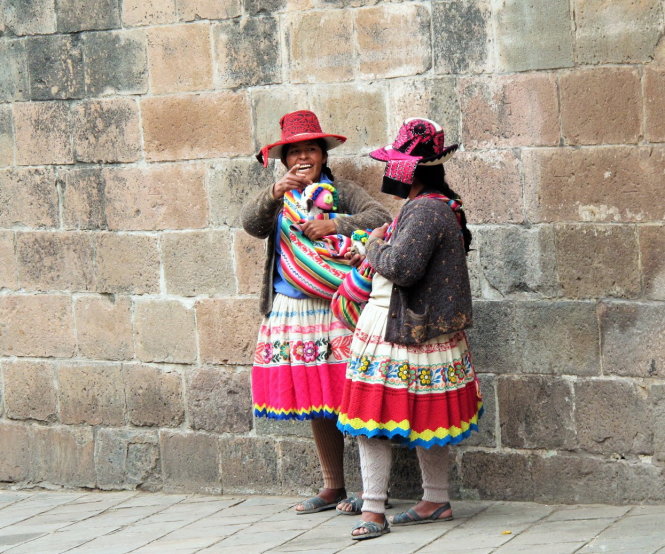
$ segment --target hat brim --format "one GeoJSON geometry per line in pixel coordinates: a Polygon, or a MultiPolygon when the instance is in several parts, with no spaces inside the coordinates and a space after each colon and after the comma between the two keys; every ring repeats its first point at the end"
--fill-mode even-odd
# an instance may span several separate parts
{"type": "Polygon", "coordinates": [[[447,147],[438,155],[431,157],[412,156],[401,152],[393,148],[392,145],[377,149],[369,153],[369,156],[376,160],[384,162],[397,161],[408,161],[415,162],[419,165],[426,165],[430,166],[443,164],[453,156],[459,148],[459,144],[454,144],[447,147]]]}
{"type": "Polygon", "coordinates": [[[259,162],[263,163],[266,167],[269,159],[281,159],[282,151],[285,145],[308,141],[321,139],[325,141],[328,151],[343,144],[347,140],[346,136],[324,133],[304,133],[294,135],[287,140],[282,140],[268,145],[262,148],[256,156],[259,162]]]}

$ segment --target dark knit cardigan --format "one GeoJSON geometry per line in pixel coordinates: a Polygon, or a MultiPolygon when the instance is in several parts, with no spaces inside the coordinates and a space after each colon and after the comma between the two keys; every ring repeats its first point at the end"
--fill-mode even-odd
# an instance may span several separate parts
{"type": "MultiPolygon", "coordinates": [[[[272,184],[247,201],[242,207],[241,218],[242,226],[247,233],[257,238],[268,239],[259,309],[265,316],[271,311],[274,293],[273,288],[273,275],[275,264],[275,233],[277,218],[283,206],[283,198],[275,200],[272,195],[272,184]]],[[[349,236],[357,229],[369,229],[377,227],[391,220],[389,212],[358,185],[348,180],[336,179],[334,185],[339,195],[338,213],[342,214],[336,220],[339,233],[349,236]]]]}
{"type": "Polygon", "coordinates": [[[404,345],[420,344],[439,335],[465,329],[471,325],[472,319],[471,294],[465,252],[455,214],[445,202],[435,198],[416,198],[404,204],[389,245],[381,239],[370,241],[367,252],[367,258],[376,271],[393,283],[385,339],[389,342],[404,345]]]}

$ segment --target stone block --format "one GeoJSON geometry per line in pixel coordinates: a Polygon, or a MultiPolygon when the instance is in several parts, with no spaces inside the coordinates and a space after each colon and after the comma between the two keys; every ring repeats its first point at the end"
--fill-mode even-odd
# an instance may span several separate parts
{"type": "Polygon", "coordinates": [[[133,99],[118,98],[114,99],[86,101],[75,107],[74,114],[75,122],[74,145],[76,160],[80,162],[105,163],[132,162],[141,159],[141,142],[138,105],[133,99]]]}
{"type": "Polygon", "coordinates": [[[652,304],[632,303],[601,303],[599,309],[604,375],[610,374],[635,377],[665,378],[665,305],[656,303],[652,304]]]}
{"type": "Polygon", "coordinates": [[[210,33],[210,25],[206,23],[194,23],[190,24],[162,27],[154,27],[147,31],[150,89],[153,94],[203,90],[212,88],[212,57],[210,33]]]}
{"type": "Polygon", "coordinates": [[[496,447],[497,443],[496,438],[496,428],[498,412],[497,407],[497,395],[496,391],[497,385],[497,379],[494,375],[483,374],[478,376],[481,390],[483,405],[483,414],[478,422],[479,432],[474,432],[463,442],[464,446],[481,446],[491,448],[496,447]]]}
{"type": "Polygon", "coordinates": [[[451,73],[455,74],[474,73],[481,73],[491,69],[490,46],[492,38],[491,19],[491,5],[487,0],[475,1],[463,0],[455,2],[440,1],[432,2],[432,13],[434,61],[434,69],[436,73],[451,73]]]}
{"type": "Polygon", "coordinates": [[[242,230],[237,230],[234,234],[234,245],[235,273],[237,281],[237,289],[239,294],[259,294],[261,290],[263,271],[266,253],[266,242],[258,240],[242,230]]]}
{"type": "Polygon", "coordinates": [[[319,461],[313,440],[284,439],[277,442],[276,446],[279,463],[279,484],[282,494],[308,495],[317,491],[322,487],[323,483],[319,461]]]}
{"type": "Polygon", "coordinates": [[[560,75],[562,133],[565,140],[570,144],[589,144],[636,143],[641,135],[642,102],[640,76],[637,69],[618,67],[580,70],[560,75]]]}
{"type": "Polygon", "coordinates": [[[245,93],[223,92],[210,94],[146,98],[142,100],[141,105],[143,124],[145,157],[150,161],[161,161],[183,159],[192,159],[250,154],[252,148],[250,134],[246,131],[251,128],[249,99],[245,93]]]}
{"type": "Polygon", "coordinates": [[[241,0],[226,0],[222,3],[217,0],[176,0],[177,13],[181,21],[193,21],[203,19],[228,19],[240,16],[242,13],[242,4],[241,0]]]}
{"type": "Polygon", "coordinates": [[[14,164],[14,141],[13,122],[11,106],[9,105],[0,105],[0,167],[5,166],[9,166],[14,164]]]}
{"type": "Polygon", "coordinates": [[[137,426],[176,427],[184,421],[184,409],[182,393],[182,379],[180,373],[169,371],[162,371],[157,367],[129,364],[123,366],[127,407],[127,413],[130,423],[137,426]]]}
{"type": "Polygon", "coordinates": [[[241,493],[258,494],[283,494],[279,479],[280,459],[277,452],[278,443],[272,439],[251,437],[230,437],[221,439],[220,469],[222,484],[223,494],[241,493]]]}
{"type": "Polygon", "coordinates": [[[645,115],[646,137],[651,142],[665,142],[665,97],[662,93],[665,88],[665,69],[661,68],[659,69],[644,67],[644,91],[645,115]]]}
{"type": "Polygon", "coordinates": [[[19,232],[16,236],[16,255],[18,267],[18,279],[22,289],[39,291],[60,290],[83,291],[90,290],[94,284],[94,239],[90,234],[78,232],[19,232]]]}
{"type": "Polygon", "coordinates": [[[16,35],[22,36],[36,34],[46,34],[56,32],[56,19],[55,6],[53,0],[6,0],[2,6],[4,18],[4,22],[7,30],[16,35]]]}
{"type": "Polygon", "coordinates": [[[572,4],[575,15],[575,45],[576,61],[580,64],[635,63],[646,63],[653,55],[662,33],[663,6],[659,0],[620,0],[609,3],[601,2],[590,2],[586,0],[575,0],[572,4]]]}
{"type": "Polygon", "coordinates": [[[104,182],[106,219],[110,230],[141,230],[188,229],[206,227],[208,220],[208,204],[205,184],[206,172],[202,165],[161,164],[144,168],[125,167],[104,169],[102,173],[104,182]]]}
{"type": "Polygon", "coordinates": [[[125,396],[123,388],[121,366],[117,364],[76,364],[76,365],[60,365],[57,370],[59,403],[60,409],[60,421],[65,424],[74,425],[82,424],[89,425],[97,425],[120,426],[125,423],[125,396]]]}
{"type": "Polygon", "coordinates": [[[96,284],[97,292],[114,293],[143,294],[158,293],[160,289],[160,258],[157,238],[150,236],[128,235],[120,235],[113,233],[101,233],[97,239],[96,262],[97,279],[96,284]]]}
{"type": "Polygon", "coordinates": [[[400,446],[392,446],[392,464],[389,481],[389,495],[394,498],[422,498],[422,479],[417,456],[416,451],[400,446]]]}
{"type": "Polygon", "coordinates": [[[393,119],[388,137],[394,137],[402,121],[417,114],[424,114],[441,125],[444,131],[446,145],[459,142],[460,116],[459,98],[457,92],[457,78],[450,76],[434,78],[415,78],[411,80],[397,80],[389,82],[389,91],[390,111],[393,115],[393,119]]]}
{"type": "Polygon", "coordinates": [[[4,386],[4,400],[6,417],[12,419],[26,419],[47,422],[54,422],[57,418],[57,409],[56,390],[53,363],[18,360],[14,361],[3,361],[2,370],[4,386]]]}
{"type": "Polygon", "coordinates": [[[566,225],[555,228],[556,260],[561,288],[565,297],[570,298],[618,297],[635,298],[640,292],[640,281],[637,238],[634,228],[625,226],[582,225],[566,225]]]}
{"type": "Polygon", "coordinates": [[[424,5],[403,3],[395,3],[355,10],[355,18],[354,27],[358,51],[358,60],[359,76],[366,79],[385,78],[421,74],[430,69],[432,57],[430,31],[431,24],[429,11],[424,5]],[[401,29],[397,34],[395,29],[401,29]]]}
{"type": "Polygon", "coordinates": [[[14,289],[18,289],[17,270],[17,266],[15,254],[14,237],[14,233],[10,231],[0,231],[0,288],[14,289]]]}
{"type": "Polygon", "coordinates": [[[464,451],[462,455],[461,468],[461,488],[465,495],[471,495],[477,498],[500,500],[532,500],[536,491],[531,476],[531,455],[515,452],[464,451]]]}
{"type": "MultiPolygon", "coordinates": [[[[251,95],[254,131],[254,151],[258,152],[262,147],[278,140],[280,136],[279,120],[283,114],[302,109],[309,109],[308,92],[309,87],[305,86],[288,85],[281,87],[271,87],[267,89],[257,88],[251,89],[251,95]]],[[[279,161],[274,161],[275,166],[283,167],[279,161]]]]}
{"type": "Polygon", "coordinates": [[[538,302],[520,302],[515,304],[515,328],[521,356],[520,372],[528,373],[588,376],[600,374],[600,358],[599,329],[596,311],[596,304],[592,302],[550,302],[540,301],[538,302]]]}
{"type": "MultiPolygon", "coordinates": [[[[187,402],[190,424],[193,429],[202,430],[219,433],[244,433],[252,430],[252,403],[250,381],[250,371],[230,367],[212,369],[200,368],[193,371],[189,374],[187,389],[187,402]]],[[[228,483],[224,483],[225,492],[228,483]]]]}
{"type": "Polygon", "coordinates": [[[525,4],[519,0],[507,0],[502,3],[496,14],[497,44],[499,71],[510,72],[569,67],[574,66],[573,51],[574,42],[572,37],[570,4],[568,0],[538,0],[525,4]]]}
{"type": "Polygon", "coordinates": [[[29,476],[32,459],[31,454],[30,427],[24,424],[19,424],[2,420],[0,423],[0,450],[4,453],[0,458],[0,481],[8,483],[19,483],[27,480],[29,476]]]}
{"type": "Polygon", "coordinates": [[[157,434],[152,432],[117,429],[98,429],[95,436],[95,466],[97,482],[97,487],[103,490],[136,489],[154,491],[161,489],[161,475],[159,445],[157,434]]]}
{"type": "Polygon", "coordinates": [[[637,147],[607,146],[600,148],[581,148],[535,149],[524,153],[525,182],[531,184],[527,189],[527,207],[530,221],[644,222],[649,221],[661,221],[665,215],[662,205],[654,201],[662,187],[662,169],[665,164],[665,147],[637,147]]]}
{"type": "Polygon", "coordinates": [[[27,39],[26,47],[28,58],[28,69],[30,77],[30,98],[35,100],[75,99],[84,97],[83,57],[78,38],[71,35],[34,36],[27,39]]]}
{"type": "Polygon", "coordinates": [[[521,223],[524,219],[522,204],[522,184],[520,162],[515,152],[508,150],[499,150],[482,152],[458,152],[446,165],[446,179],[450,185],[462,198],[469,223],[475,224],[484,223],[521,223]]]}
{"type": "Polygon", "coordinates": [[[121,94],[139,94],[147,92],[148,84],[147,49],[144,31],[133,30],[127,31],[96,33],[86,33],[83,38],[82,43],[86,92],[89,96],[97,96],[121,94]]]}
{"type": "Polygon", "coordinates": [[[271,14],[285,9],[286,5],[289,0],[244,0],[243,4],[246,12],[253,16],[260,15],[271,14]]]}
{"type": "Polygon", "coordinates": [[[120,0],[122,3],[121,7],[122,19],[125,26],[136,26],[155,25],[173,23],[177,21],[176,4],[176,0],[120,0]]]}
{"type": "Polygon", "coordinates": [[[204,433],[179,433],[167,431],[160,431],[160,443],[165,492],[197,492],[205,494],[218,494],[222,493],[220,469],[220,439],[204,433]]]}
{"type": "MultiPolygon", "coordinates": [[[[288,63],[291,83],[326,83],[352,80],[354,76],[353,71],[354,45],[352,12],[344,10],[331,10],[325,11],[293,14],[286,17],[286,39],[288,47],[288,63]],[[336,40],[322,40],[320,38],[334,36],[336,40]]],[[[341,107],[345,107],[344,101],[340,101],[341,107]]],[[[313,110],[319,115],[325,112],[313,110]]],[[[322,121],[322,128],[327,129],[322,121]]]]}
{"type": "Polygon", "coordinates": [[[529,449],[572,449],[576,447],[574,422],[573,421],[574,402],[572,385],[569,381],[542,376],[502,376],[498,378],[497,390],[500,420],[501,443],[503,447],[529,449]]]}
{"type": "Polygon", "coordinates": [[[508,301],[475,301],[473,307],[473,326],[468,331],[476,371],[487,373],[514,373],[520,362],[520,356],[515,327],[515,305],[508,301]]]}
{"type": "Polygon", "coordinates": [[[201,294],[220,294],[230,295],[235,293],[235,277],[233,273],[233,263],[231,258],[232,244],[232,236],[227,230],[208,231],[177,233],[165,233],[162,237],[162,260],[168,293],[186,296],[195,296],[201,294]]]}
{"type": "Polygon", "coordinates": [[[153,362],[190,363],[195,361],[197,356],[196,347],[194,311],[175,300],[160,300],[137,301],[134,311],[134,317],[136,348],[136,356],[143,361],[153,362]]]}
{"type": "Polygon", "coordinates": [[[483,226],[475,233],[476,247],[479,251],[482,275],[491,293],[499,298],[513,294],[525,294],[549,297],[557,295],[556,268],[554,264],[554,230],[548,226],[539,226],[527,228],[514,226],[483,226]]]}
{"type": "Polygon", "coordinates": [[[231,299],[205,299],[197,302],[196,307],[200,357],[202,361],[210,363],[229,363],[252,364],[254,356],[258,326],[260,320],[256,301],[251,299],[231,299]]]}
{"type": "Polygon", "coordinates": [[[81,355],[90,359],[125,360],[134,358],[134,346],[132,332],[132,324],[131,301],[128,297],[112,296],[83,296],[75,299],[75,315],[78,347],[81,355]]]}
{"type": "Polygon", "coordinates": [[[557,93],[557,84],[554,75],[547,73],[532,73],[530,74],[482,77],[466,77],[460,78],[459,84],[462,119],[462,141],[466,148],[487,148],[529,146],[556,146],[559,142],[559,113],[557,93]]]}
{"type": "Polygon", "coordinates": [[[279,36],[279,24],[277,19],[271,16],[227,20],[215,25],[213,29],[213,41],[215,53],[215,82],[218,87],[227,88],[273,84],[281,82],[282,67],[281,62],[281,48],[279,36]]]}
{"type": "Polygon", "coordinates": [[[653,454],[653,423],[650,413],[645,391],[636,383],[620,380],[598,379],[578,380],[575,384],[575,425],[577,430],[578,446],[581,450],[597,454],[625,457],[630,455],[653,454]]]}
{"type": "Polygon", "coordinates": [[[37,228],[58,226],[58,198],[56,172],[52,168],[34,169],[19,168],[15,169],[0,170],[0,227],[6,227],[21,226],[37,228]]]}
{"type": "Polygon", "coordinates": [[[63,222],[66,229],[81,229],[90,230],[107,228],[105,209],[104,182],[100,167],[84,167],[59,172],[60,182],[63,189],[62,216],[63,222]]]}
{"type": "Polygon", "coordinates": [[[665,227],[661,226],[640,226],[639,231],[640,258],[643,280],[643,287],[646,297],[653,300],[665,300],[665,260],[662,253],[665,252],[665,227]]]}
{"type": "Polygon", "coordinates": [[[618,464],[618,472],[616,481],[617,487],[617,504],[662,504],[665,494],[665,470],[661,465],[651,464],[645,461],[636,462],[630,461],[623,461],[618,464]]]}
{"type": "Polygon", "coordinates": [[[659,382],[652,385],[649,392],[651,412],[653,418],[654,440],[654,459],[659,462],[665,461],[665,384],[659,382]]]}
{"type": "Polygon", "coordinates": [[[73,126],[73,118],[69,103],[60,101],[48,101],[50,102],[19,103],[13,104],[16,150],[16,165],[25,165],[74,164],[74,154],[72,138],[73,126]]]}
{"type": "Polygon", "coordinates": [[[312,438],[311,422],[304,420],[280,420],[263,417],[254,417],[254,430],[258,436],[263,436],[270,435],[282,437],[282,436],[301,437],[312,438]]]}
{"type": "Polygon", "coordinates": [[[85,0],[82,2],[79,0],[56,0],[57,4],[57,32],[68,33],[90,30],[100,30],[117,28],[121,26],[120,15],[120,8],[117,0],[85,0]]]}
{"type": "Polygon", "coordinates": [[[32,469],[30,478],[32,482],[73,487],[94,488],[96,480],[94,464],[94,443],[93,430],[89,428],[47,427],[35,426],[31,428],[32,440],[32,469]]]}
{"type": "Polygon", "coordinates": [[[27,57],[24,40],[5,40],[0,43],[0,57],[3,61],[0,71],[0,101],[7,102],[26,100],[29,98],[29,78],[27,68],[27,57]]]}
{"type": "Polygon", "coordinates": [[[69,296],[61,295],[0,295],[0,354],[7,356],[52,357],[66,358],[73,356],[75,349],[75,340],[71,300],[69,296]]]}

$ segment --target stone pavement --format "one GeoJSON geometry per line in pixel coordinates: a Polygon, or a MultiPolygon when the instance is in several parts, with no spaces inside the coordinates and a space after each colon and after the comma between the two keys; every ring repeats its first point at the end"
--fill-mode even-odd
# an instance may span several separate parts
{"type": "MultiPolygon", "coordinates": [[[[14,554],[71,553],[263,553],[309,552],[323,554],[340,552],[423,553],[512,553],[535,552],[539,554],[608,552],[635,554],[665,552],[665,506],[547,505],[531,503],[484,501],[457,501],[453,504],[456,519],[452,522],[397,528],[387,535],[374,540],[357,542],[348,537],[354,518],[335,515],[334,511],[304,516],[293,515],[291,508],[298,498],[237,495],[213,496],[123,492],[51,491],[22,491],[0,490],[0,552],[14,554]]],[[[407,508],[410,502],[394,501],[393,512],[407,508]]]]}

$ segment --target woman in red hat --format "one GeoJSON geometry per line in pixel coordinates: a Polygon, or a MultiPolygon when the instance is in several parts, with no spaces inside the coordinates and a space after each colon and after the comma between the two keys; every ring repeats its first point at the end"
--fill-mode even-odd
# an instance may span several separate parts
{"type": "Polygon", "coordinates": [[[363,482],[362,519],[351,532],[354,539],[370,539],[389,532],[389,524],[385,517],[385,505],[391,461],[391,442],[399,442],[417,450],[423,481],[424,498],[412,509],[392,517],[391,525],[407,525],[451,520],[452,514],[448,494],[448,445],[460,443],[475,429],[482,410],[482,402],[464,330],[471,324],[471,295],[466,260],[471,238],[459,198],[445,182],[443,165],[456,151],[458,145],[444,146],[444,133],[439,125],[427,119],[415,118],[404,122],[394,143],[370,153],[373,158],[387,163],[381,191],[407,200],[393,224],[373,230],[366,246],[367,260],[374,270],[369,300],[361,313],[353,339],[338,422],[339,429],[358,438],[363,482]]]}
{"type": "Polygon", "coordinates": [[[317,280],[320,267],[308,258],[307,245],[328,235],[339,234],[349,236],[356,230],[377,227],[390,220],[388,212],[355,183],[334,178],[327,164],[329,150],[342,144],[346,137],[323,132],[315,113],[304,110],[286,114],[280,119],[281,139],[261,149],[256,158],[267,168],[269,159],[280,159],[286,170],[282,178],[246,203],[242,211],[242,227],[252,236],[267,240],[267,257],[264,270],[260,307],[265,319],[261,323],[252,374],[253,407],[256,416],[277,419],[310,420],[323,476],[324,486],[317,495],[295,506],[297,514],[313,513],[332,508],[346,496],[343,467],[343,436],[336,426],[351,338],[350,332],[332,316],[330,309],[331,288],[317,280]],[[337,217],[300,221],[295,226],[289,223],[303,188],[315,183],[321,183],[335,194],[337,217]]]}

